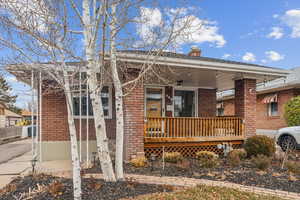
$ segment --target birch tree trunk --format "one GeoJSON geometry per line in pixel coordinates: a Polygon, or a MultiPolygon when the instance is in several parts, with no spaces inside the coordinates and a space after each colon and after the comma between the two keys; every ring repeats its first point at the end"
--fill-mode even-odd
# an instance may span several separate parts
{"type": "Polygon", "coordinates": [[[116,181],[113,169],[112,164],[111,158],[109,153],[108,140],[106,133],[106,129],[103,108],[101,97],[101,87],[99,87],[97,79],[97,75],[96,64],[98,64],[96,61],[96,48],[95,39],[93,39],[93,32],[91,22],[91,17],[90,13],[89,0],[83,0],[83,11],[84,33],[85,50],[87,62],[87,81],[89,88],[90,93],[90,97],[92,104],[93,108],[94,120],[96,136],[97,150],[104,179],[104,180],[109,181],[116,181]]]}
{"type": "Polygon", "coordinates": [[[110,56],[111,58],[110,63],[115,91],[115,95],[116,115],[116,141],[115,164],[115,170],[117,179],[124,179],[123,166],[123,153],[124,135],[123,102],[123,94],[121,82],[119,78],[117,67],[116,48],[116,39],[117,29],[116,25],[117,21],[116,12],[117,3],[115,3],[111,5],[111,17],[112,17],[110,25],[110,33],[111,37],[110,42],[110,56]]]}
{"type": "Polygon", "coordinates": [[[77,142],[76,129],[74,120],[73,115],[72,98],[71,93],[69,80],[68,76],[67,71],[63,70],[63,72],[65,79],[65,92],[67,108],[68,118],[69,132],[70,136],[71,148],[71,152],[73,171],[73,186],[74,200],[81,200],[81,192],[82,194],[81,187],[81,176],[80,171],[81,171],[80,167],[80,163],[78,153],[78,146],[77,142]]]}

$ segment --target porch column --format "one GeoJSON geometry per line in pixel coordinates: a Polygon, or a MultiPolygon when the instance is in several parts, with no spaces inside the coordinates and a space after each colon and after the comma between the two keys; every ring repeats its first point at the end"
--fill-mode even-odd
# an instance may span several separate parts
{"type": "Polygon", "coordinates": [[[235,80],[235,115],[244,119],[245,129],[245,133],[246,137],[252,137],[250,136],[256,135],[256,80],[254,79],[243,79],[239,80],[235,80]]]}
{"type": "Polygon", "coordinates": [[[143,83],[136,85],[134,89],[124,98],[124,134],[125,138],[124,144],[125,160],[130,160],[134,156],[144,155],[144,88],[143,83]]]}
{"type": "Polygon", "coordinates": [[[199,88],[198,91],[198,116],[201,117],[215,117],[216,115],[216,89],[207,89],[199,88]]]}

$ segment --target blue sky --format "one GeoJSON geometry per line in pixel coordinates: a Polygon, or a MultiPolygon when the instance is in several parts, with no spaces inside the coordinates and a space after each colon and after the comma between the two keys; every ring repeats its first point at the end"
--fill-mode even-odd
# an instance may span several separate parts
{"type": "MultiPolygon", "coordinates": [[[[195,0],[182,4],[178,4],[173,1],[169,1],[169,8],[189,8],[193,7],[197,8],[197,12],[192,12],[198,19],[207,21],[208,33],[201,34],[197,36],[196,42],[183,43],[180,52],[187,53],[192,45],[196,45],[201,48],[203,56],[207,57],[222,58],[230,60],[242,61],[264,65],[289,69],[300,65],[299,52],[300,54],[300,0],[199,0],[195,0]]],[[[17,106],[24,107],[30,98],[23,93],[28,93],[28,87],[23,84],[18,83],[12,76],[6,76],[14,89],[14,93],[19,95],[17,106]]],[[[159,12],[164,13],[161,9],[159,12]]]]}

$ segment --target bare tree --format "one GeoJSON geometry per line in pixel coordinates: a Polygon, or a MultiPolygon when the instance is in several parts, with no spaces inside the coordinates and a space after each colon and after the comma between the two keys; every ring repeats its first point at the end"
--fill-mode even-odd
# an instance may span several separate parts
{"type": "MultiPolygon", "coordinates": [[[[111,74],[115,89],[116,119],[116,144],[115,167],[116,175],[117,179],[124,179],[123,168],[124,119],[123,108],[123,97],[129,94],[135,88],[137,84],[144,84],[140,82],[158,78],[162,83],[170,83],[171,79],[170,74],[174,74],[170,68],[162,69],[158,67],[156,63],[159,57],[171,49],[175,49],[185,40],[190,40],[193,31],[201,28],[201,23],[195,23],[195,17],[187,15],[186,11],[182,9],[176,9],[168,13],[168,20],[164,21],[158,21],[154,28],[150,18],[145,17],[145,8],[142,7],[143,1],[110,1],[105,13],[109,13],[109,20],[108,33],[110,36],[110,62],[111,74]],[[134,64],[126,63],[125,65],[118,62],[118,55],[131,51],[117,51],[116,47],[117,45],[121,48],[135,50],[143,50],[147,57],[142,64],[134,64]],[[133,24],[147,32],[142,34],[142,40],[139,40],[138,36],[131,33],[132,30],[126,31],[127,25],[133,24]],[[138,73],[133,76],[131,72],[127,72],[129,68],[138,69],[138,73]],[[134,16],[130,13],[140,13],[134,16]],[[123,32],[122,36],[117,34],[123,32]],[[123,77],[122,81],[119,77],[123,77]],[[146,27],[140,27],[146,25],[146,27]]],[[[150,12],[150,17],[152,17],[150,12]]]]}
{"type": "Polygon", "coordinates": [[[74,69],[67,65],[67,60],[81,60],[79,56],[71,50],[73,37],[68,30],[69,26],[68,15],[65,3],[32,0],[28,1],[2,0],[1,5],[0,25],[1,29],[0,44],[9,53],[3,60],[3,64],[7,65],[10,70],[24,72],[24,80],[30,77],[31,71],[35,73],[39,72],[44,74],[48,78],[44,80],[49,83],[43,85],[43,92],[45,93],[47,88],[51,92],[64,93],[67,106],[69,132],[71,143],[71,150],[73,169],[73,185],[74,199],[81,200],[81,180],[80,173],[81,169],[79,160],[77,143],[76,130],[73,115],[71,86],[70,79],[74,74],[74,69]]]}

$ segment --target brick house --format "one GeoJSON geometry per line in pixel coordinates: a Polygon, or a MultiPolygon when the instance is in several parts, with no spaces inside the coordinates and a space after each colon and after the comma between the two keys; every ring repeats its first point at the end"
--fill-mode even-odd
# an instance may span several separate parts
{"type": "MultiPolygon", "coordinates": [[[[284,118],[284,105],[292,98],[296,96],[300,95],[300,67],[292,69],[290,74],[285,78],[280,78],[270,81],[258,84],[257,84],[256,117],[257,124],[256,122],[257,133],[262,134],[274,134],[279,129],[287,126],[286,122],[284,118]]],[[[230,116],[234,115],[235,111],[234,104],[234,91],[225,91],[218,94],[217,112],[219,116],[230,116]]]]}
{"type": "MultiPolygon", "coordinates": [[[[124,97],[125,137],[124,153],[127,160],[133,156],[144,155],[149,156],[154,153],[159,156],[163,151],[180,151],[185,155],[191,156],[197,151],[203,149],[221,152],[219,144],[230,144],[234,146],[239,146],[245,138],[256,134],[256,84],[286,76],[290,72],[282,69],[266,67],[252,64],[202,57],[199,48],[193,48],[188,55],[173,53],[163,53],[159,55],[149,55],[149,52],[137,51],[120,51],[117,57],[120,64],[126,66],[129,71],[139,70],[136,66],[151,64],[155,57],[155,66],[162,70],[161,74],[169,83],[163,83],[158,78],[144,79],[132,89],[130,93],[124,97]],[[216,117],[217,92],[234,88],[236,101],[232,104],[235,108],[234,116],[228,117],[216,117]]],[[[66,102],[63,94],[41,93],[37,87],[41,102],[38,116],[40,143],[40,160],[70,159],[70,144],[68,131],[66,102]]],[[[92,113],[87,99],[84,90],[82,96],[74,95],[74,114],[80,149],[81,159],[92,159],[92,152],[96,151],[94,126],[92,113]]],[[[107,126],[107,133],[113,147],[115,136],[115,118],[114,91],[112,84],[108,81],[101,94],[107,126]]],[[[11,66],[6,68],[20,80],[29,83],[31,82],[25,78],[26,70],[11,66]]]]}

